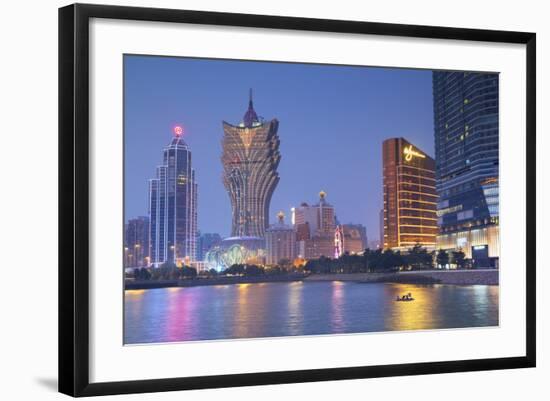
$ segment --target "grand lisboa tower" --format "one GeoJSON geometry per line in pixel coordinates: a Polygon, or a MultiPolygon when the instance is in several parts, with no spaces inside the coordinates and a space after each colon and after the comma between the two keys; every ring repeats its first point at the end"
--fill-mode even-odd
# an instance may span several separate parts
{"type": "Polygon", "coordinates": [[[266,229],[269,225],[269,208],[272,195],[279,180],[277,169],[280,159],[279,146],[280,142],[277,132],[279,124],[277,118],[267,122],[258,117],[254,109],[251,89],[249,100],[249,105],[241,123],[236,126],[223,121],[224,134],[222,142],[223,150],[221,158],[223,166],[223,182],[230,198],[232,209],[232,237],[258,237],[263,238],[266,229]]]}

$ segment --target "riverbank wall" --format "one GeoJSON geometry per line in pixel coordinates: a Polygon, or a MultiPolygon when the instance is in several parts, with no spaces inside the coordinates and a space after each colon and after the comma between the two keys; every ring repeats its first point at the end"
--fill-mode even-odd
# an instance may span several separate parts
{"type": "Polygon", "coordinates": [[[341,274],[313,274],[304,279],[309,282],[322,281],[342,281],[366,283],[393,283],[416,284],[438,284],[461,285],[499,285],[499,271],[494,269],[478,270],[439,270],[417,271],[408,271],[392,273],[363,273],[341,274]]]}
{"type": "Polygon", "coordinates": [[[302,274],[288,274],[290,275],[264,276],[255,276],[251,277],[237,276],[229,276],[205,278],[198,278],[178,280],[157,280],[135,281],[125,281],[125,290],[142,289],[164,288],[177,287],[190,287],[212,285],[225,285],[240,284],[255,283],[278,282],[290,282],[303,280],[306,276],[302,274]]]}

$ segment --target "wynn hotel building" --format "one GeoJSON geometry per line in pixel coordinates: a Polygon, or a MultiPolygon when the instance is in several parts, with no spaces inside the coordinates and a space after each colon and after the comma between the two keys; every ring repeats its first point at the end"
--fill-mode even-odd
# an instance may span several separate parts
{"type": "Polygon", "coordinates": [[[403,138],[392,138],[383,141],[383,187],[384,199],[383,218],[384,236],[383,247],[407,249],[417,244],[430,248],[435,248],[437,232],[437,222],[436,207],[438,198],[435,185],[435,161],[424,152],[407,141],[403,138]]]}

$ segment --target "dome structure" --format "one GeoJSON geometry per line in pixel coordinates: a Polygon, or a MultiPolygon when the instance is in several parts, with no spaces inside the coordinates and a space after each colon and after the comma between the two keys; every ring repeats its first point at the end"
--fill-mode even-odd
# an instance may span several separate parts
{"type": "Polygon", "coordinates": [[[208,269],[213,269],[219,272],[225,270],[235,264],[263,264],[263,260],[265,255],[265,243],[263,239],[259,237],[244,236],[242,237],[229,237],[225,239],[217,246],[208,251],[205,257],[208,269]]]}

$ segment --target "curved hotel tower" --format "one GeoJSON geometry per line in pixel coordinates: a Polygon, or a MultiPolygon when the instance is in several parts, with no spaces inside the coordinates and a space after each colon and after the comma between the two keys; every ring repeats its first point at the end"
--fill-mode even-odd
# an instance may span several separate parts
{"type": "Polygon", "coordinates": [[[252,92],[250,92],[249,106],[241,123],[237,125],[232,125],[224,121],[223,126],[224,134],[222,142],[223,149],[221,159],[223,166],[223,182],[231,200],[232,210],[232,237],[264,237],[265,230],[269,225],[269,206],[273,192],[279,180],[277,169],[281,157],[279,152],[278,121],[274,119],[266,122],[258,117],[253,107],[252,92]]]}
{"type": "Polygon", "coordinates": [[[178,126],[174,128],[174,137],[168,146],[164,148],[162,165],[158,166],[156,178],[149,180],[149,208],[150,230],[149,238],[151,264],[157,267],[166,262],[170,262],[175,264],[188,263],[196,259],[197,216],[197,184],[195,180],[195,172],[191,165],[191,152],[182,137],[183,129],[178,126]]]}

